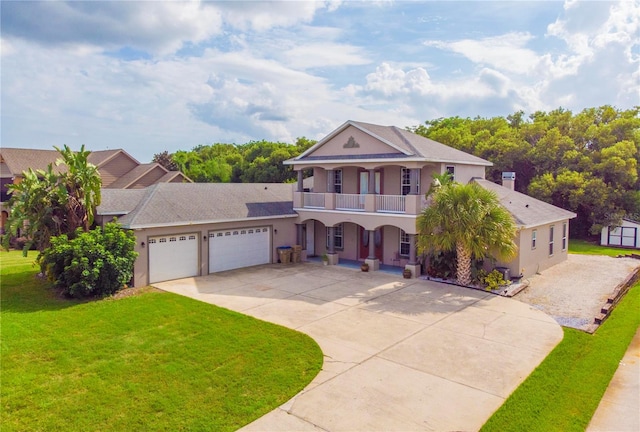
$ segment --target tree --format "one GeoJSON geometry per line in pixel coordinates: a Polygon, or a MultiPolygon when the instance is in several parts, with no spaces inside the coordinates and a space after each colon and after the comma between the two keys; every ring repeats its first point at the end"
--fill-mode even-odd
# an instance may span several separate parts
{"type": "Polygon", "coordinates": [[[61,174],[60,181],[67,191],[68,196],[66,205],[67,211],[67,233],[74,233],[79,226],[85,233],[90,229],[94,219],[96,208],[101,203],[101,177],[96,166],[88,162],[89,151],[82,145],[80,151],[74,152],[65,144],[62,149],[54,147],[62,156],[56,161],[56,165],[66,164],[67,172],[61,174]]]}
{"type": "Polygon", "coordinates": [[[23,252],[24,256],[33,245],[41,251],[48,247],[51,237],[66,232],[66,217],[67,191],[59,181],[59,174],[53,172],[52,166],[48,165],[47,171],[41,170],[34,171],[30,169],[23,173],[21,182],[9,185],[8,190],[12,193],[9,201],[10,215],[5,226],[6,234],[3,239],[3,247],[8,248],[10,239],[19,236],[25,237],[23,252]]]}
{"type": "Polygon", "coordinates": [[[164,151],[160,153],[154,154],[152,162],[159,164],[169,171],[178,171],[179,169],[177,165],[173,160],[172,155],[168,151],[164,151]]]}
{"type": "Polygon", "coordinates": [[[66,234],[73,238],[78,227],[87,232],[93,223],[96,208],[100,203],[101,180],[97,168],[88,161],[89,151],[84,151],[84,145],[77,154],[65,145],[62,149],[55,147],[61,154],[61,158],[56,161],[56,165],[66,164],[67,172],[55,173],[51,164],[44,170],[29,170],[23,173],[21,182],[7,186],[12,195],[9,202],[10,214],[7,223],[7,234],[3,243],[4,248],[8,247],[9,239],[19,234],[27,238],[23,249],[24,253],[34,245],[40,252],[48,247],[52,236],[66,234]]]}
{"type": "Polygon", "coordinates": [[[471,262],[473,258],[482,259],[491,254],[503,259],[509,259],[517,254],[517,246],[514,241],[516,232],[515,224],[510,214],[500,203],[496,194],[483,188],[476,183],[462,184],[454,182],[438,188],[432,196],[432,203],[422,211],[417,220],[418,238],[418,251],[422,253],[431,251],[440,252],[457,251],[457,279],[460,284],[468,286],[471,282],[471,262]]]}

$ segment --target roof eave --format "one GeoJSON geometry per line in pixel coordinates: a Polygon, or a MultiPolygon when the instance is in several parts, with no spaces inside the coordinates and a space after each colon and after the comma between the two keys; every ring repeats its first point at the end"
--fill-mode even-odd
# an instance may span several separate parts
{"type": "Polygon", "coordinates": [[[390,162],[420,162],[443,163],[458,164],[480,166],[493,166],[493,163],[488,161],[465,161],[442,159],[419,157],[406,157],[390,159],[388,158],[339,159],[328,159],[302,160],[290,159],[282,162],[286,165],[306,165],[315,166],[323,164],[367,163],[390,162]]]}
{"type": "Polygon", "coordinates": [[[271,220],[285,218],[294,218],[298,217],[298,214],[287,214],[285,215],[262,216],[258,217],[247,217],[223,219],[216,219],[199,221],[162,223],[146,224],[127,224],[123,225],[124,228],[136,230],[143,229],[184,226],[193,225],[201,225],[225,223],[233,222],[246,221],[271,220]]]}

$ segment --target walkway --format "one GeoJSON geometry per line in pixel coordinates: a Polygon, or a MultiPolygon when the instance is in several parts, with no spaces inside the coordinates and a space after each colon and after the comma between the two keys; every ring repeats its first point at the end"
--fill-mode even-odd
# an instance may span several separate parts
{"type": "Polygon", "coordinates": [[[325,355],[322,371],[304,390],[282,406],[246,426],[243,431],[374,431],[477,430],[559,342],[563,336],[562,328],[547,315],[526,304],[480,291],[377,272],[364,273],[354,269],[305,263],[285,265],[269,265],[156,284],[158,288],[221,306],[304,332],[316,340],[325,355]]]}
{"type": "Polygon", "coordinates": [[[631,343],[607,389],[586,431],[595,432],[600,431],[633,432],[640,431],[640,328],[636,333],[631,343]]]}

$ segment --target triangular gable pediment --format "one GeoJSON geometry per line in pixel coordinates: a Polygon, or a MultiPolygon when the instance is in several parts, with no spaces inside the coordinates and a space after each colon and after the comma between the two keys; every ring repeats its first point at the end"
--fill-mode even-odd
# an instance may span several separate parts
{"type": "Polygon", "coordinates": [[[305,154],[300,157],[303,159],[330,159],[334,157],[339,159],[352,158],[356,159],[384,155],[395,155],[400,156],[408,154],[394,144],[370,131],[351,122],[347,122],[308,150],[305,154]]]}

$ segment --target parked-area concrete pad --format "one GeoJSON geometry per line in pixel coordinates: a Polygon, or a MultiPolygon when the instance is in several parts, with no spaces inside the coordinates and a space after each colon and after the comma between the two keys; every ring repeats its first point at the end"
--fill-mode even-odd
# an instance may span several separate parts
{"type": "Polygon", "coordinates": [[[381,272],[363,273],[358,270],[310,264],[268,265],[205,276],[155,284],[160,289],[195,298],[301,331],[313,337],[324,351],[323,369],[305,390],[282,406],[242,429],[248,431],[308,431],[477,430],[558,343],[564,337],[560,326],[544,313],[517,301],[466,288],[415,279],[408,280],[381,272]]]}

